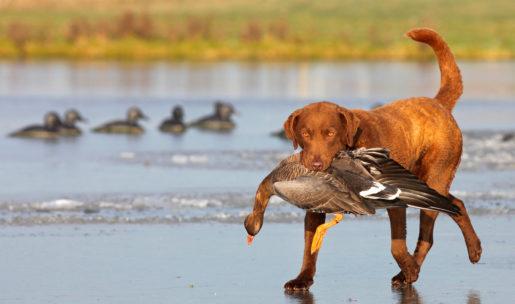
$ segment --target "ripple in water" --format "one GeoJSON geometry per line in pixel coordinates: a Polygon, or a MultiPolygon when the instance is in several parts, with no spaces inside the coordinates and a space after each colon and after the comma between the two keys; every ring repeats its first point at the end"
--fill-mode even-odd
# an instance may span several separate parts
{"type": "MultiPolygon", "coordinates": [[[[92,198],[61,199],[39,202],[0,202],[0,225],[7,225],[81,224],[105,223],[110,224],[166,224],[212,222],[241,224],[244,218],[251,210],[254,196],[250,193],[210,193],[194,195],[173,194],[134,196],[107,196],[92,198]]],[[[515,215],[515,191],[509,190],[500,191],[480,192],[454,191],[453,193],[464,200],[470,214],[477,215],[515,215]]],[[[304,212],[276,197],[272,197],[265,216],[267,222],[283,223],[302,222],[304,218],[304,212]]],[[[379,219],[386,218],[385,211],[379,211],[377,215],[364,217],[368,219],[379,219]]],[[[409,208],[407,213],[411,216],[418,214],[417,209],[409,208]]]]}
{"type": "MultiPolygon", "coordinates": [[[[150,166],[174,167],[192,169],[250,170],[273,168],[278,162],[288,156],[292,152],[287,150],[229,150],[227,151],[214,151],[210,152],[202,151],[158,152],[122,152],[116,160],[126,163],[150,166]]],[[[474,131],[464,133],[464,149],[460,166],[460,170],[469,170],[469,171],[486,169],[493,170],[515,170],[515,133],[505,132],[474,131]]]]}

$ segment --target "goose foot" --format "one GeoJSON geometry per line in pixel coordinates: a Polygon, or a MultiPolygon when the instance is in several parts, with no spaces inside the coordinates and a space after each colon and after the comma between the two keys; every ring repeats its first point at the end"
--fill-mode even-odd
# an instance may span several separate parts
{"type": "Polygon", "coordinates": [[[313,254],[319,250],[321,248],[324,237],[327,232],[328,229],[333,226],[339,223],[343,218],[343,214],[335,214],[334,218],[329,222],[318,226],[314,235],[311,247],[311,254],[313,254]]]}

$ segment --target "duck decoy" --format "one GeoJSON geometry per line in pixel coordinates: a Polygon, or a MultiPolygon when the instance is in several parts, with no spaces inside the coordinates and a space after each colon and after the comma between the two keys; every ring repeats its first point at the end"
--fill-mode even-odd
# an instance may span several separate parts
{"type": "Polygon", "coordinates": [[[29,126],[13,133],[9,134],[9,136],[14,137],[34,138],[49,139],[53,139],[58,138],[59,134],[59,130],[62,125],[61,121],[58,114],[53,111],[45,114],[43,121],[43,125],[35,125],[29,126]]]}
{"type": "Polygon", "coordinates": [[[507,142],[513,140],[515,137],[515,133],[507,133],[503,135],[501,139],[502,142],[507,142]]]}
{"type": "Polygon", "coordinates": [[[186,126],[183,120],[184,118],[184,112],[182,107],[180,106],[175,106],[172,110],[171,115],[172,113],[171,118],[169,118],[163,121],[159,127],[160,131],[168,133],[179,134],[185,132],[186,128],[186,126]]]}
{"type": "Polygon", "coordinates": [[[64,120],[60,128],[59,129],[59,134],[62,136],[69,137],[73,137],[81,135],[82,133],[81,129],[76,126],[77,121],[78,122],[85,122],[85,120],[78,111],[74,109],[67,110],[64,116],[64,120]]]}
{"type": "Polygon", "coordinates": [[[139,119],[147,120],[149,118],[137,107],[130,107],[127,112],[127,119],[109,122],[102,125],[93,129],[92,132],[102,133],[121,134],[125,134],[138,135],[144,133],[144,128],[137,123],[139,119]]]}
{"type": "MultiPolygon", "coordinates": [[[[268,185],[274,194],[300,208],[313,212],[330,213],[336,215],[330,222],[320,225],[316,230],[311,249],[312,253],[318,251],[321,246],[323,238],[328,229],[342,220],[344,213],[363,215],[375,214],[375,210],[381,208],[412,207],[440,211],[452,215],[459,214],[459,209],[446,197],[441,195],[395,161],[389,157],[389,151],[382,148],[360,149],[339,152],[332,162],[331,166],[325,171],[312,171],[303,166],[300,162],[300,154],[295,154],[282,161],[264,180],[268,185]]],[[[261,227],[252,222],[253,217],[251,213],[245,220],[245,227],[249,235],[248,242],[250,243],[261,227]]]]}
{"type": "Polygon", "coordinates": [[[285,129],[280,129],[282,130],[275,131],[270,134],[272,136],[277,137],[284,140],[287,140],[286,134],[284,130],[285,129]]]}
{"type": "Polygon", "coordinates": [[[382,107],[383,105],[384,107],[384,103],[380,102],[376,102],[374,103],[370,106],[371,111],[372,110],[382,107]]]}
{"type": "Polygon", "coordinates": [[[231,104],[219,101],[214,104],[214,114],[201,118],[194,122],[189,125],[192,127],[196,127],[205,130],[215,131],[222,132],[226,132],[230,131],[235,128],[236,124],[232,121],[231,117],[235,112],[234,108],[231,104]]]}

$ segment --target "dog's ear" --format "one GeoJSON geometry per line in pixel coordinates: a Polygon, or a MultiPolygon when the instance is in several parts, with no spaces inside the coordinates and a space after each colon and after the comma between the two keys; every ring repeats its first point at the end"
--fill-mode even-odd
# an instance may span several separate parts
{"type": "Polygon", "coordinates": [[[293,145],[294,149],[297,149],[298,145],[298,143],[295,135],[295,128],[297,121],[298,116],[303,112],[303,109],[297,109],[299,110],[294,111],[287,119],[283,125],[286,137],[291,140],[293,145]]]}
{"type": "Polygon", "coordinates": [[[358,136],[360,119],[351,111],[342,107],[338,107],[338,111],[339,113],[345,128],[345,132],[341,135],[343,144],[349,148],[354,147],[356,141],[358,136]]]}

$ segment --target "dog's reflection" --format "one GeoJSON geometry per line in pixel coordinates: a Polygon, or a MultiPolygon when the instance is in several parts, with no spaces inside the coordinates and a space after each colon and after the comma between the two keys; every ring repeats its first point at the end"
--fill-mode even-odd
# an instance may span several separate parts
{"type": "MultiPolygon", "coordinates": [[[[395,288],[391,290],[398,295],[398,299],[397,304],[420,304],[424,303],[422,298],[415,287],[410,285],[399,288],[395,288]]],[[[472,290],[468,292],[466,304],[481,304],[480,296],[478,292],[472,290]]]]}
{"type": "Polygon", "coordinates": [[[481,304],[481,301],[480,296],[478,292],[473,290],[470,290],[468,295],[467,296],[467,304],[481,304]]]}
{"type": "Polygon", "coordinates": [[[398,295],[398,299],[397,303],[402,304],[421,304],[424,302],[423,301],[415,287],[412,285],[408,285],[398,288],[393,288],[392,291],[396,294],[398,295]]]}
{"type": "Polygon", "coordinates": [[[310,291],[284,291],[285,295],[287,299],[289,299],[291,303],[300,304],[314,304],[316,303],[315,299],[313,295],[310,291]]]}
{"type": "MultiPolygon", "coordinates": [[[[422,304],[424,303],[422,298],[415,287],[410,285],[399,288],[392,289],[393,293],[397,295],[397,304],[422,304]]],[[[285,295],[290,303],[299,304],[315,304],[316,302],[314,295],[309,291],[285,291],[285,295]]],[[[468,292],[466,304],[481,304],[481,301],[479,293],[473,290],[468,292]]]]}

